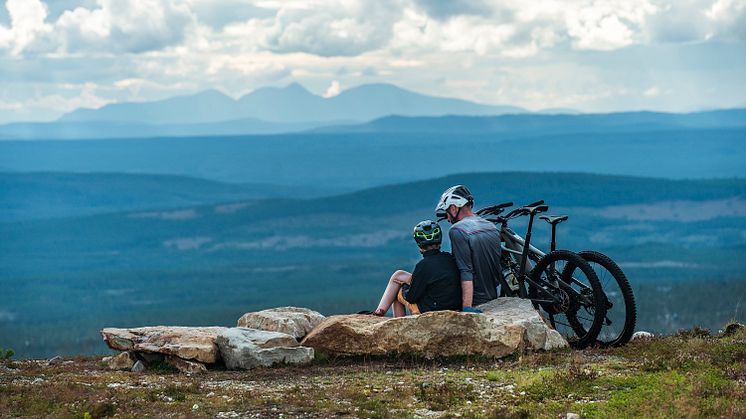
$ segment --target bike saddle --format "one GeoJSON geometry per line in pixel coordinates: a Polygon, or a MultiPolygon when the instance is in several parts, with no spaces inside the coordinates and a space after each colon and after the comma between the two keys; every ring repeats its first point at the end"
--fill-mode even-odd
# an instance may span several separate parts
{"type": "Polygon", "coordinates": [[[525,213],[526,214],[536,214],[548,211],[549,207],[547,205],[539,204],[541,205],[531,206],[525,206],[521,208],[525,213]]]}
{"type": "Polygon", "coordinates": [[[568,215],[554,216],[549,216],[543,215],[545,216],[540,216],[539,218],[548,222],[549,224],[554,225],[558,224],[568,219],[568,215]]]}

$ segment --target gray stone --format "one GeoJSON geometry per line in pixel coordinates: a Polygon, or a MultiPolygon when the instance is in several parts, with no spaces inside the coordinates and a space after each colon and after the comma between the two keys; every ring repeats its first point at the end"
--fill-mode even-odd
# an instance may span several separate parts
{"type": "Polygon", "coordinates": [[[250,312],[243,315],[237,322],[237,327],[242,327],[262,330],[279,332],[291,335],[297,339],[301,339],[305,336],[315,327],[323,321],[325,317],[319,313],[310,309],[294,307],[280,307],[254,312],[250,312]]]}
{"type": "Polygon", "coordinates": [[[127,352],[123,352],[115,356],[103,358],[103,362],[107,367],[112,370],[131,370],[135,363],[135,359],[132,353],[127,352]]]}
{"type": "Polygon", "coordinates": [[[221,331],[218,335],[216,341],[223,359],[227,368],[232,370],[239,369],[249,369],[257,367],[266,367],[281,363],[296,364],[306,364],[313,360],[314,353],[313,348],[301,347],[293,336],[283,333],[245,328],[232,328],[221,331]]]}
{"type": "Polygon", "coordinates": [[[139,373],[145,371],[145,366],[142,361],[138,360],[133,366],[131,369],[132,372],[139,373]]]}
{"type": "Polygon", "coordinates": [[[546,350],[569,346],[563,337],[546,324],[529,300],[517,298],[500,298],[479,306],[483,314],[452,311],[437,311],[418,315],[393,318],[364,315],[345,315],[329,317],[302,341],[303,345],[312,347],[317,350],[339,355],[363,355],[416,354],[429,358],[466,355],[501,357],[525,350],[546,350]]]}
{"type": "Polygon", "coordinates": [[[637,331],[632,336],[630,341],[651,339],[655,336],[651,333],[646,331],[637,331]]]}

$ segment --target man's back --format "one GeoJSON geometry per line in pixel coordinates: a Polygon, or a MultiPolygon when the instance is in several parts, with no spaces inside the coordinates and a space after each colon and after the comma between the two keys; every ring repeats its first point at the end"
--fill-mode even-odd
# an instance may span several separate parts
{"type": "Polygon", "coordinates": [[[494,224],[478,216],[468,216],[453,224],[449,232],[449,237],[451,241],[452,252],[461,274],[461,281],[473,281],[474,286],[473,305],[478,305],[497,298],[497,288],[501,274],[500,255],[500,240],[499,231],[494,224]]]}

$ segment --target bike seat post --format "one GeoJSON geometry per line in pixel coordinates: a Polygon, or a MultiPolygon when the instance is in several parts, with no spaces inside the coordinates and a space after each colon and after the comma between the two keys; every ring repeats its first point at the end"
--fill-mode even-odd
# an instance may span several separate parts
{"type": "Polygon", "coordinates": [[[552,227],[551,238],[550,251],[552,251],[556,250],[556,231],[557,223],[552,223],[551,226],[552,227]]]}

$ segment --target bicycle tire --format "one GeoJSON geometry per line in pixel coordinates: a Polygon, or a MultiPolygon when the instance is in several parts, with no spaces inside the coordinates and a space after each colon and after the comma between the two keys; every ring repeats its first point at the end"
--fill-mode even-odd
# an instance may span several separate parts
{"type": "MultiPolygon", "coordinates": [[[[606,313],[605,296],[599,281],[592,267],[580,256],[570,251],[564,250],[556,250],[539,259],[529,275],[530,280],[538,284],[547,284],[545,288],[552,288],[541,275],[553,277],[559,274],[558,288],[564,291],[563,295],[569,297],[566,308],[549,307],[545,304],[534,302],[535,307],[544,311],[549,318],[551,326],[557,329],[557,323],[570,327],[564,335],[570,346],[576,349],[582,349],[594,343],[601,329],[606,313]],[[589,286],[582,284],[586,291],[590,291],[590,307],[581,303],[573,294],[567,292],[568,288],[572,288],[571,276],[575,269],[580,269],[587,279],[589,286]],[[578,319],[578,313],[581,309],[593,316],[589,328],[582,325],[578,319]],[[567,262],[560,275],[557,271],[552,272],[551,268],[561,261],[567,262]],[[567,324],[559,322],[554,317],[559,314],[564,314],[568,322],[567,324]],[[572,270],[567,271],[570,266],[572,270]],[[568,331],[572,331],[573,335],[568,331]]],[[[538,298],[539,292],[535,286],[528,284],[529,298],[534,299],[538,298]]]]}
{"type": "MultiPolygon", "coordinates": [[[[609,257],[599,252],[593,251],[582,251],[577,254],[582,257],[589,263],[595,263],[599,265],[609,272],[616,282],[622,295],[622,300],[625,306],[624,309],[625,317],[624,324],[619,333],[613,333],[608,339],[604,333],[604,329],[611,330],[608,323],[609,319],[609,314],[607,309],[606,319],[597,339],[598,343],[602,346],[607,347],[624,345],[629,342],[636,326],[636,306],[634,294],[630,284],[626,276],[620,267],[609,257]]],[[[603,289],[608,281],[596,272],[603,289]]],[[[608,295],[605,289],[605,294],[608,299],[608,295]]]]}

